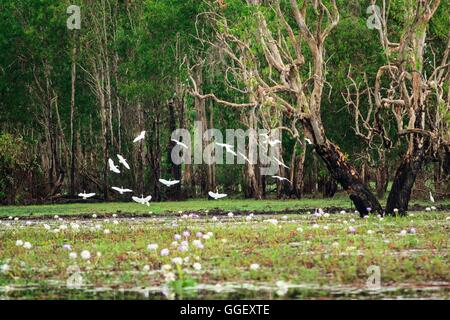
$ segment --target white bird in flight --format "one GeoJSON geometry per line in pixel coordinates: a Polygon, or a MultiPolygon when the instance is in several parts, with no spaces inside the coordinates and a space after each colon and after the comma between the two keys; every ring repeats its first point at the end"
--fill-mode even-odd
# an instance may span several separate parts
{"type": "Polygon", "coordinates": [[[273,155],[273,159],[277,162],[277,164],[286,168],[289,169],[289,167],[287,166],[277,158],[274,156],[273,155]]]}
{"type": "Polygon", "coordinates": [[[246,161],[250,164],[250,162],[249,158],[242,153],[238,151],[238,154],[246,161]]]}
{"type": "Polygon", "coordinates": [[[181,181],[177,180],[172,180],[174,181],[170,180],[160,179],[158,180],[163,184],[168,187],[170,187],[179,183],[181,181]]]}
{"type": "Polygon", "coordinates": [[[145,139],[145,137],[146,131],[141,131],[141,132],[133,141],[133,143],[135,143],[145,139]]]}
{"type": "Polygon", "coordinates": [[[281,144],[281,141],[278,139],[273,139],[275,140],[270,139],[269,135],[266,133],[261,134],[259,135],[265,138],[265,140],[260,142],[263,144],[268,144],[272,147],[276,146],[277,144],[281,144]]]}
{"type": "Polygon", "coordinates": [[[112,187],[112,189],[120,193],[121,194],[132,192],[132,190],[130,189],[126,189],[125,187],[125,190],[122,186],[122,188],[116,187],[112,187]]]}
{"type": "Polygon", "coordinates": [[[185,144],[175,139],[171,139],[171,141],[176,143],[178,145],[185,149],[188,149],[188,146],[185,144]]]}
{"type": "Polygon", "coordinates": [[[430,201],[433,203],[435,203],[435,200],[431,192],[429,193],[430,197],[430,201]]]}
{"type": "Polygon", "coordinates": [[[115,165],[113,160],[112,159],[108,159],[109,167],[110,171],[117,173],[121,173],[120,172],[119,168],[115,165]]]}
{"type": "Polygon", "coordinates": [[[312,145],[313,144],[311,140],[310,139],[305,137],[305,141],[310,145],[312,145]]]}
{"type": "Polygon", "coordinates": [[[223,198],[227,196],[227,194],[223,194],[217,193],[210,191],[209,190],[208,195],[216,200],[223,198]]]}
{"type": "Polygon", "coordinates": [[[140,204],[141,204],[145,205],[150,206],[149,202],[152,198],[152,196],[151,195],[144,198],[143,194],[142,196],[141,194],[141,198],[133,196],[132,199],[134,201],[140,204]]]}
{"type": "Polygon", "coordinates": [[[85,200],[94,196],[95,196],[95,193],[87,193],[84,191],[83,193],[79,193],[78,196],[83,198],[83,200],[85,200]]]}
{"type": "Polygon", "coordinates": [[[234,152],[233,148],[232,150],[233,146],[232,145],[221,143],[217,143],[216,141],[216,145],[220,146],[221,147],[226,149],[226,153],[227,152],[233,155],[233,156],[237,156],[236,152],[234,152]]]}
{"type": "Polygon", "coordinates": [[[271,177],[277,179],[280,181],[288,181],[290,184],[290,180],[284,177],[278,176],[276,175],[271,177]]]}
{"type": "Polygon", "coordinates": [[[119,163],[123,164],[127,169],[130,169],[130,167],[127,161],[122,155],[118,154],[117,153],[118,160],[119,158],[119,163]]]}

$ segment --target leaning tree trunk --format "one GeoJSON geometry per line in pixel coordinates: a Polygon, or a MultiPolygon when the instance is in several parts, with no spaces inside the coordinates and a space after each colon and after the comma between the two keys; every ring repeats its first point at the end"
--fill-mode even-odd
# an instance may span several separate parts
{"type": "Polygon", "coordinates": [[[392,214],[396,208],[399,214],[403,214],[408,210],[408,206],[412,189],[414,185],[417,175],[421,168],[425,158],[425,153],[423,148],[417,148],[405,156],[397,170],[394,178],[392,188],[389,194],[386,207],[386,212],[392,214]]]}
{"type": "Polygon", "coordinates": [[[370,212],[382,212],[382,207],[377,199],[363,182],[360,176],[352,165],[346,160],[344,155],[337,146],[325,138],[324,143],[315,145],[315,149],[317,153],[325,163],[331,175],[343,188],[347,192],[361,216],[367,215],[370,212]]]}

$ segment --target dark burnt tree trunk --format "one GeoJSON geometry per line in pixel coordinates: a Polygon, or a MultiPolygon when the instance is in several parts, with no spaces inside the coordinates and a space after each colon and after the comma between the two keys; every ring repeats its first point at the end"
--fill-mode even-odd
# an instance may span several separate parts
{"type": "Polygon", "coordinates": [[[425,157],[425,153],[423,148],[417,148],[405,156],[397,170],[394,178],[392,188],[389,194],[386,207],[386,212],[390,214],[394,213],[394,209],[398,209],[398,213],[403,214],[407,211],[411,193],[413,187],[418,173],[422,167],[425,157]]]}
{"type": "Polygon", "coordinates": [[[344,155],[337,146],[328,140],[325,140],[323,144],[316,144],[315,149],[317,153],[325,163],[331,175],[343,188],[349,195],[360,215],[363,216],[369,214],[369,207],[371,212],[382,213],[382,207],[377,199],[363,182],[360,176],[352,165],[346,160],[344,155]]]}

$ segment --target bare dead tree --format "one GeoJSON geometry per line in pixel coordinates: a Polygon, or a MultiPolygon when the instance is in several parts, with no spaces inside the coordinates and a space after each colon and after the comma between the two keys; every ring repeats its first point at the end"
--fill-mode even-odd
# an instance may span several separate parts
{"type": "Polygon", "coordinates": [[[237,91],[246,93],[247,102],[226,101],[214,93],[202,94],[193,81],[192,95],[202,99],[212,99],[217,103],[233,108],[254,108],[260,106],[265,109],[269,117],[274,114],[274,110],[280,110],[290,121],[293,126],[287,130],[296,138],[301,137],[295,124],[300,124],[305,135],[312,143],[316,152],[325,163],[332,176],[347,192],[361,215],[367,214],[370,209],[374,212],[382,212],[381,205],[362,180],[356,169],[350,163],[339,147],[327,138],[321,118],[321,102],[323,90],[326,83],[325,74],[325,40],[339,22],[339,12],[335,1],[304,1],[301,6],[294,0],[281,4],[280,0],[266,1],[247,1],[254,13],[256,30],[250,30],[248,36],[251,40],[246,39],[230,31],[227,18],[221,13],[220,8],[215,8],[204,14],[214,28],[214,40],[208,43],[218,43],[224,54],[232,65],[235,74],[239,74],[241,81],[237,91]],[[275,27],[270,28],[263,9],[272,9],[276,19],[275,27]],[[305,43],[311,57],[310,69],[305,62],[302,43],[305,43]],[[307,22],[306,13],[308,6],[313,10],[316,19],[307,22]],[[287,16],[293,16],[295,23],[290,22],[287,16]],[[304,70],[309,70],[309,76],[304,76],[304,70]]]}
{"type": "Polygon", "coordinates": [[[391,118],[394,122],[397,134],[401,140],[407,142],[407,150],[395,174],[392,187],[387,200],[386,212],[391,213],[398,210],[401,214],[407,211],[411,192],[417,176],[428,156],[436,158],[440,152],[449,148],[448,123],[445,119],[450,109],[448,101],[449,94],[445,84],[449,77],[448,70],[450,65],[448,61],[450,38],[440,64],[434,63],[431,73],[428,77],[424,64],[424,53],[426,45],[426,36],[429,23],[440,4],[439,0],[428,0],[412,2],[405,7],[406,21],[398,43],[391,42],[388,38],[388,4],[383,0],[380,21],[380,40],[386,54],[387,64],[380,67],[376,75],[373,88],[369,86],[367,79],[363,85],[365,89],[361,90],[361,84],[357,84],[348,73],[351,84],[344,96],[354,115],[355,130],[357,135],[362,137],[372,148],[375,136],[381,138],[382,144],[377,147],[380,151],[384,148],[390,149],[393,144],[387,133],[391,118]],[[368,96],[368,108],[364,116],[361,111],[360,102],[362,93],[368,96]]]}

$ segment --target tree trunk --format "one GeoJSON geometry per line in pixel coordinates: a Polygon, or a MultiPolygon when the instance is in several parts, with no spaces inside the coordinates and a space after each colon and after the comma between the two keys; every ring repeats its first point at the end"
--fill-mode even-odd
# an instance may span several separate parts
{"type": "Polygon", "coordinates": [[[377,199],[363,182],[361,178],[355,169],[345,158],[344,154],[340,151],[338,147],[328,140],[326,138],[323,143],[315,145],[315,150],[325,163],[332,176],[343,188],[347,192],[361,216],[367,215],[370,212],[382,213],[382,208],[377,199]]]}
{"type": "Polygon", "coordinates": [[[404,214],[408,210],[408,206],[412,189],[414,185],[417,175],[421,168],[425,158],[425,154],[423,148],[420,148],[408,153],[403,159],[396,172],[393,182],[392,188],[389,194],[386,207],[386,212],[389,214],[393,214],[396,208],[400,214],[404,214]]]}
{"type": "Polygon", "coordinates": [[[76,161],[77,145],[76,136],[77,136],[74,125],[75,119],[75,104],[76,82],[76,67],[77,47],[75,44],[72,51],[72,60],[71,83],[71,90],[70,113],[70,124],[71,146],[71,153],[70,176],[70,196],[75,198],[76,190],[76,183],[75,179],[76,167],[76,161]]]}
{"type": "MultiPolygon", "coordinates": [[[[170,174],[172,179],[181,181],[181,173],[182,175],[181,165],[174,164],[171,160],[172,149],[176,146],[176,143],[172,141],[169,141],[168,152],[168,160],[170,168],[170,174]]],[[[168,104],[169,114],[169,130],[173,133],[176,129],[176,119],[174,107],[174,102],[169,100],[168,104]]],[[[169,194],[171,199],[177,200],[181,200],[181,185],[180,183],[173,186],[169,189],[169,194]]]]}

